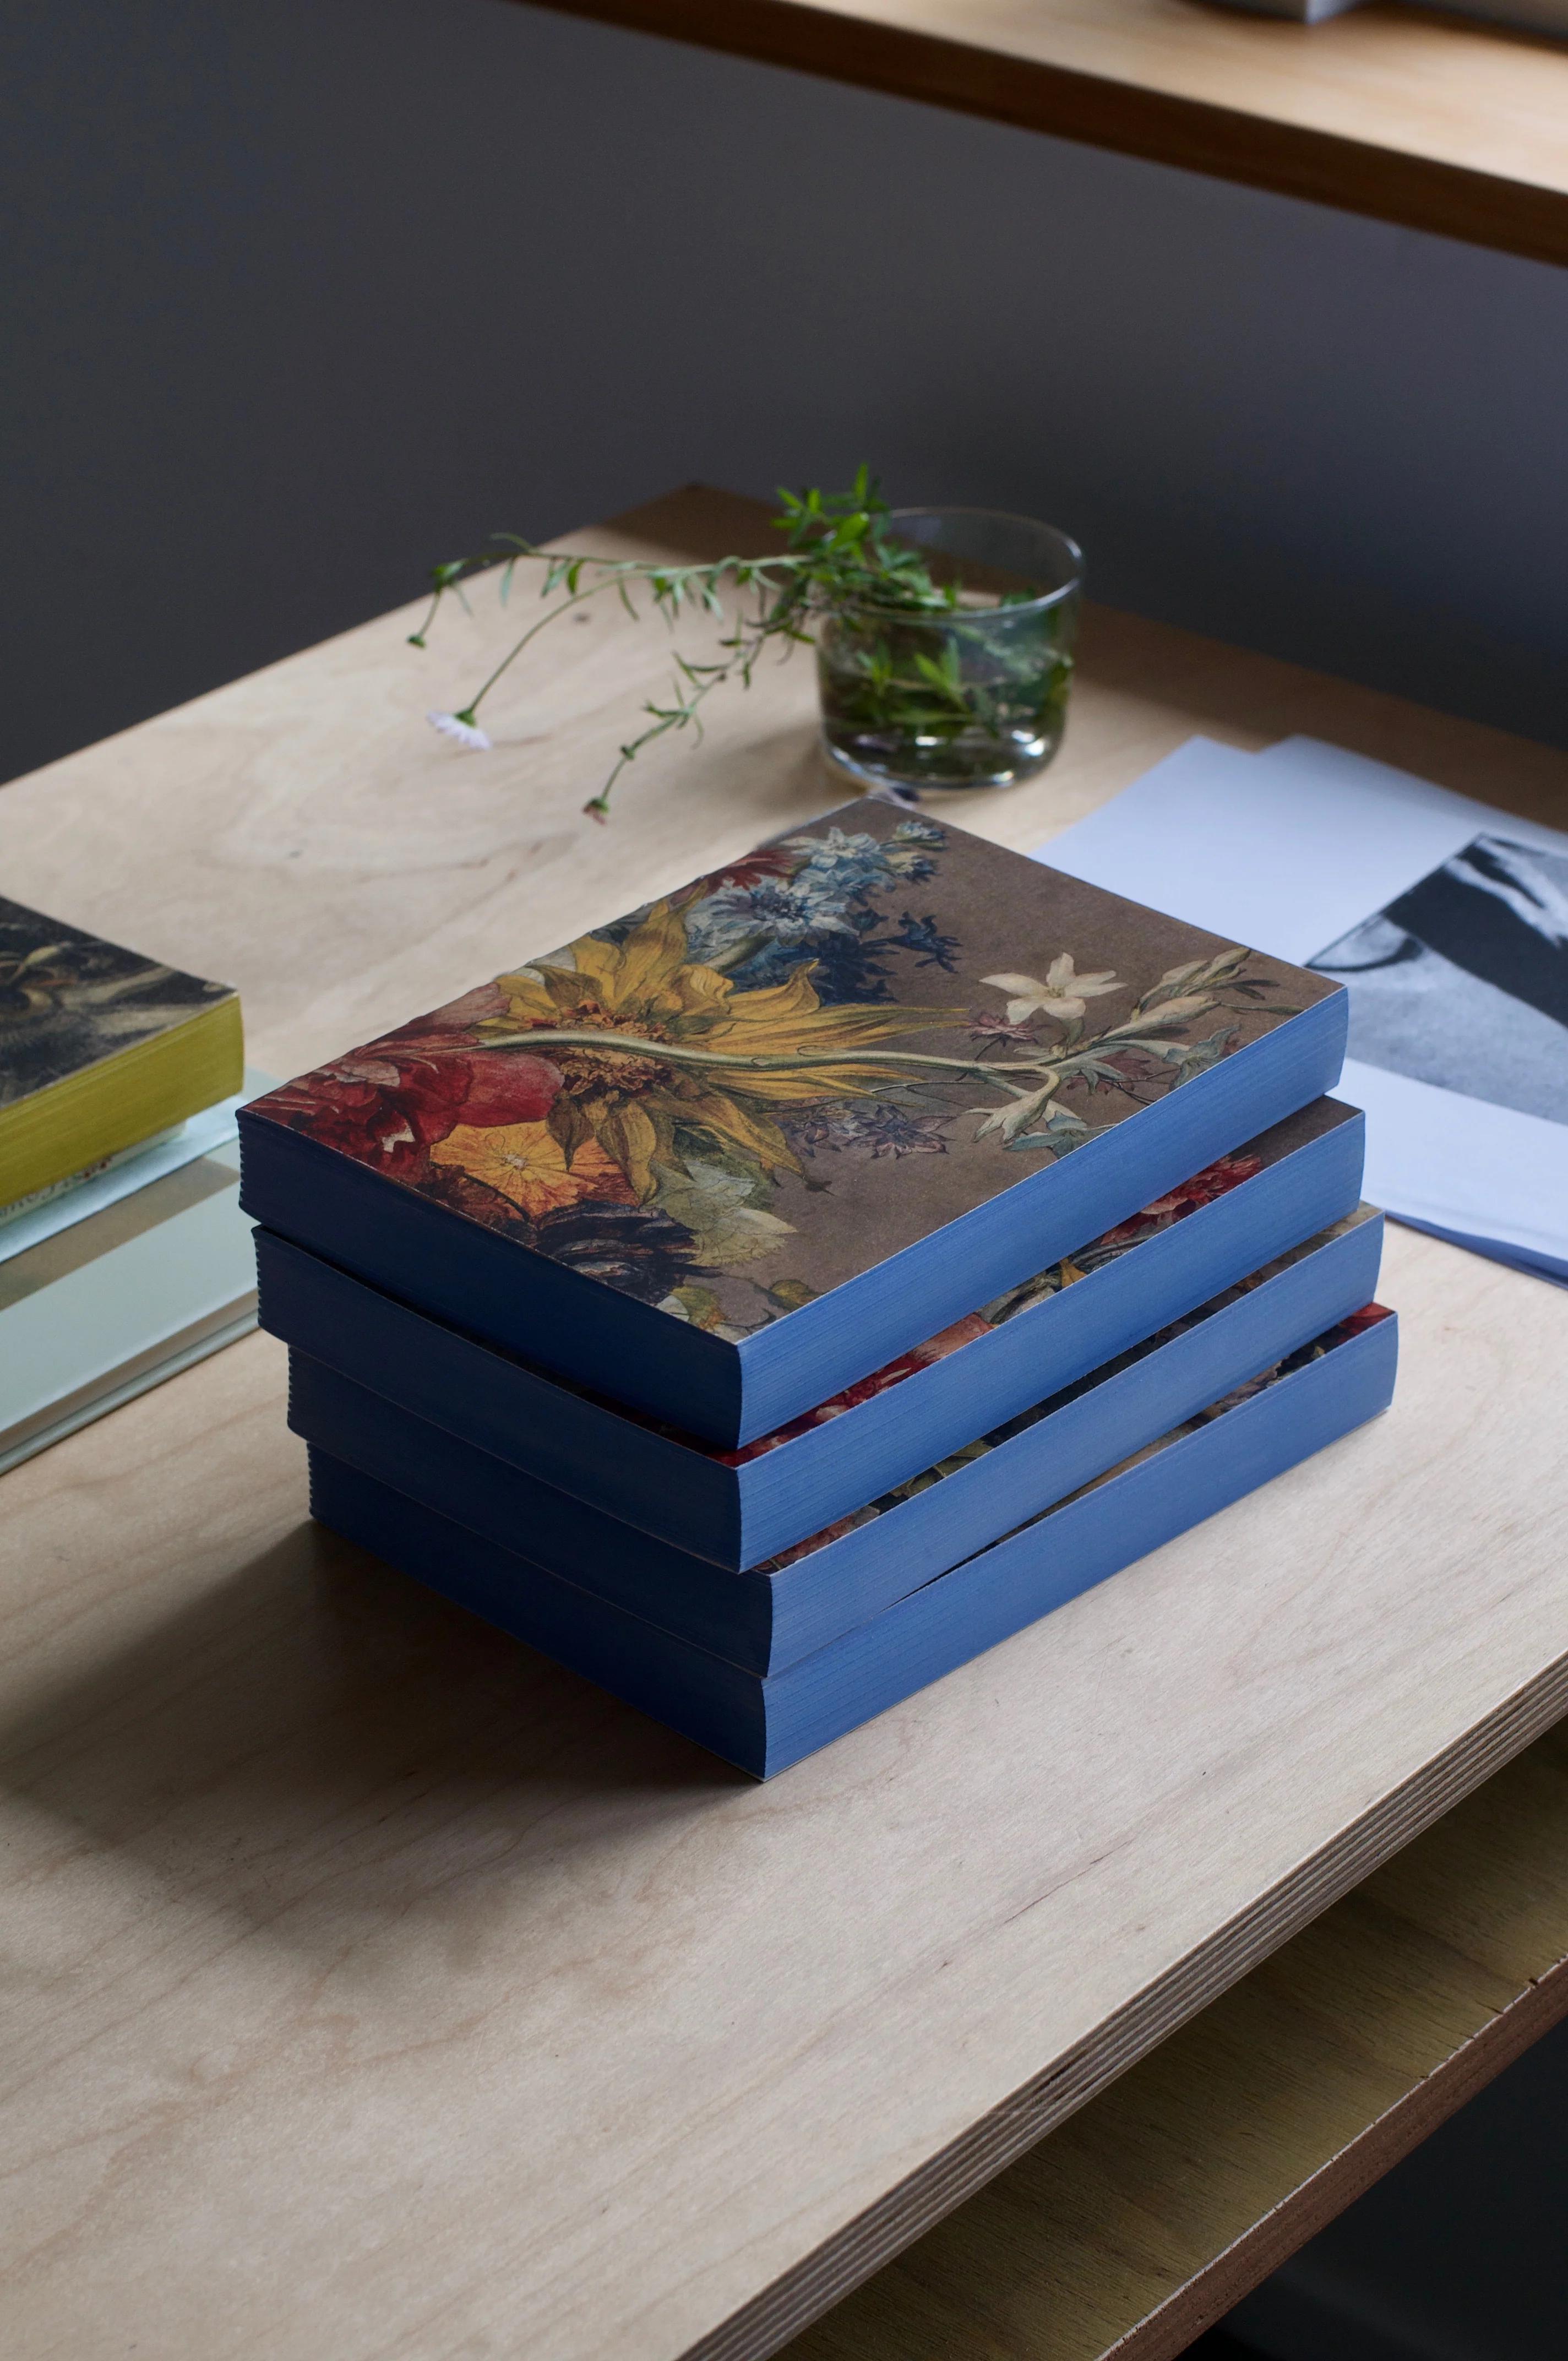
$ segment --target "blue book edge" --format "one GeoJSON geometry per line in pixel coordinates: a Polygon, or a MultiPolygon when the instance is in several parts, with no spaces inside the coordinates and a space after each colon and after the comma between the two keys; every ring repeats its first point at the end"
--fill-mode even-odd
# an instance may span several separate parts
{"type": "Polygon", "coordinates": [[[674,1547],[736,1570],[762,1564],[1185,1313],[1353,1211],[1359,1197],[1365,1129],[1358,1111],[1337,1110],[1341,1117],[1237,1187],[1108,1264],[882,1392],[737,1466],[641,1422],[385,1294],[303,1248],[260,1230],[257,1235],[262,1325],[285,1342],[425,1420],[674,1547]]]}
{"type": "Polygon", "coordinates": [[[1296,1372],[1113,1473],[772,1679],[747,1673],[551,1577],[315,1449],[311,1454],[312,1512],[340,1533],[759,1778],[773,1776],[1171,1540],[1376,1416],[1391,1400],[1398,1356],[1398,1322],[1389,1314],[1296,1372]]]}
{"type": "Polygon", "coordinates": [[[1370,1211],[1216,1309],[1203,1310],[1177,1333],[1027,1413],[986,1449],[866,1519],[778,1567],[750,1573],[729,1571],[658,1541],[550,1488],[443,1430],[418,1420],[305,1356],[291,1355],[290,1426],[305,1440],[553,1576],[754,1673],[772,1675],[866,1620],[1278,1363],[1374,1298],[1380,1261],[1383,1219],[1370,1211]]]}

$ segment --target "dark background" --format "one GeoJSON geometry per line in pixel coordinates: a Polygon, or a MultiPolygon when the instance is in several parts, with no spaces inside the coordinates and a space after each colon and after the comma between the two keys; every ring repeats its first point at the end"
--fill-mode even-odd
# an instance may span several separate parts
{"type": "MultiPolygon", "coordinates": [[[[1100,597],[1563,744],[1568,736],[1568,273],[1132,161],[491,0],[10,0],[0,18],[0,390],[5,599],[0,779],[36,765],[416,595],[427,566],[502,525],[543,537],[697,478],[766,496],[777,480],[844,482],[865,456],[904,500],[974,500],[1051,517],[1083,541],[1100,597]]],[[[1300,2361],[1541,2361],[1568,2350],[1563,2210],[1568,2034],[1523,2062],[1241,2311],[1228,2347],[1300,2361]]]]}
{"type": "Polygon", "coordinates": [[[776,481],[843,481],[866,456],[896,498],[984,501],[1052,517],[1083,540],[1098,595],[1542,736],[1568,740],[1563,683],[1568,640],[1568,274],[1126,159],[493,0],[9,0],[0,20],[0,395],[5,595],[0,778],[28,767],[414,596],[428,565],[503,525],[545,536],[697,477],[765,495],[776,481]]]}

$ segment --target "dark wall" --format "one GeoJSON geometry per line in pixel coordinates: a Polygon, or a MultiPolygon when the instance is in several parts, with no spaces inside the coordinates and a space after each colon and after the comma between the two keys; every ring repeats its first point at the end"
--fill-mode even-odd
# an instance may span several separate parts
{"type": "Polygon", "coordinates": [[[14,0],[0,33],[6,689],[0,718],[0,776],[30,766],[413,595],[428,563],[506,523],[543,536],[696,476],[765,493],[775,481],[844,478],[864,454],[903,499],[972,499],[1048,514],[1083,539],[1099,594],[1539,734],[1566,737],[1568,274],[492,0],[14,0]]]}

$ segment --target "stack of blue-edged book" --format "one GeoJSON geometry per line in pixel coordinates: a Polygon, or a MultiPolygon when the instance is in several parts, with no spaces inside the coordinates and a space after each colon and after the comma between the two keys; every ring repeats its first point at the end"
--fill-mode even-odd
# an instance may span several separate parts
{"type": "Polygon", "coordinates": [[[1347,1030],[1343,988],[927,818],[869,800],[780,839],[271,1093],[241,1113],[245,1209],[257,1220],[261,1323],[291,1346],[291,1422],[310,1447],[313,1510],[323,1522],[759,1776],[781,1770],[1267,1480],[1385,1408],[1394,1385],[1396,1321],[1375,1303],[1382,1217],[1361,1202],[1363,1118],[1332,1099],[1347,1030]]]}

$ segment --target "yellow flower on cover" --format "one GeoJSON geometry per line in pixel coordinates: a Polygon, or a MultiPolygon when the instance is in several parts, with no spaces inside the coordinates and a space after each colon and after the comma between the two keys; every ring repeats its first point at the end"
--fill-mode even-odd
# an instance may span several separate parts
{"type": "Polygon", "coordinates": [[[659,1191],[658,1167],[681,1170],[675,1127],[701,1133],[758,1169],[799,1171],[799,1165],[768,1108],[887,1088],[887,1068],[857,1060],[856,1051],[905,1034],[952,1023],[959,1011],[876,1004],[824,1006],[810,981],[813,961],[802,962],[781,985],[740,991],[720,970],[689,961],[685,924],[668,900],[656,903],[620,944],[587,935],[556,956],[497,980],[510,1013],[485,1029],[516,1041],[519,1028],[548,1035],[610,1033],[614,1044],[552,1039],[541,1047],[565,1081],[548,1126],[573,1173],[590,1142],[605,1153],[646,1204],[659,1191]],[[660,1050],[718,1053],[700,1060],[660,1050]]]}
{"type": "Polygon", "coordinates": [[[490,1127],[459,1126],[429,1150],[432,1164],[455,1167],[510,1200],[533,1219],[588,1199],[626,1195],[620,1170],[594,1142],[584,1143],[571,1165],[546,1121],[490,1127]]]}

